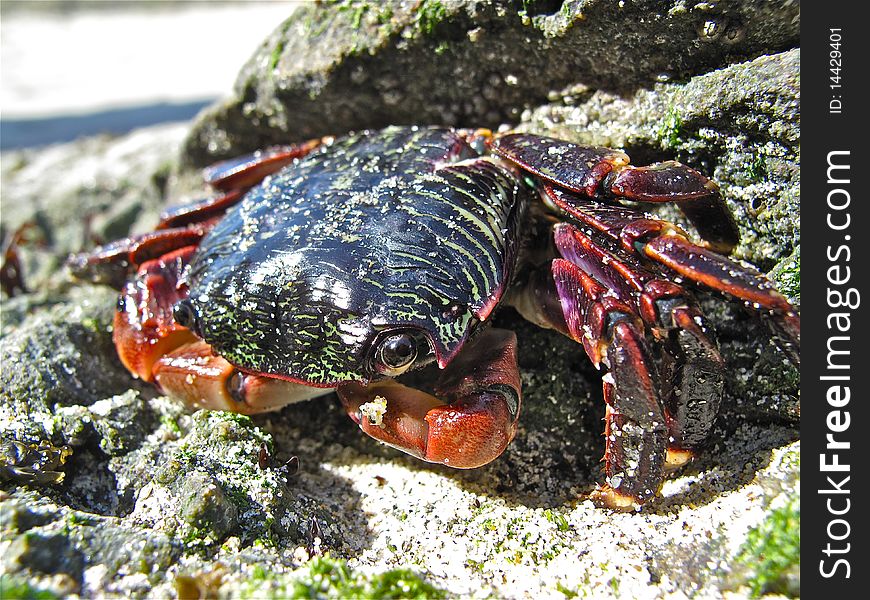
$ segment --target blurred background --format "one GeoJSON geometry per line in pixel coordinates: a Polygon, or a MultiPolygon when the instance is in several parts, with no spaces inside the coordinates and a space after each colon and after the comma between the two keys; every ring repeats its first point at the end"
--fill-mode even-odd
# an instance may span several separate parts
{"type": "Polygon", "coordinates": [[[0,0],[0,149],[6,150],[39,146],[101,133],[122,133],[137,127],[192,118],[199,110],[230,90],[239,70],[258,46],[303,0],[148,0],[0,0]]]}

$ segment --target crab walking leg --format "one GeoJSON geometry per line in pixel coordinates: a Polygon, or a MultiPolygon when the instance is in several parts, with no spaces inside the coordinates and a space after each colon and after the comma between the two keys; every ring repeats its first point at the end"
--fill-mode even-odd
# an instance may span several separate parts
{"type": "Polygon", "coordinates": [[[325,143],[331,142],[331,138],[312,139],[295,145],[276,146],[256,151],[252,153],[218,162],[204,169],[203,176],[207,184],[217,190],[226,191],[249,188],[257,184],[267,176],[273,174],[294,161],[302,158],[325,143]]]}
{"type": "Polygon", "coordinates": [[[542,326],[552,328],[582,344],[595,367],[605,366],[608,370],[603,379],[604,398],[607,404],[605,431],[605,463],[606,483],[596,491],[594,498],[598,503],[617,509],[629,509],[653,497],[661,486],[668,457],[669,428],[658,390],[657,373],[645,340],[643,323],[630,304],[599,283],[589,274],[568,260],[557,258],[550,263],[549,268],[533,271],[526,285],[511,301],[524,317],[542,326]]]}
{"type": "Polygon", "coordinates": [[[27,229],[32,227],[33,223],[25,223],[18,228],[4,245],[2,252],[2,262],[0,262],[0,288],[10,298],[14,296],[18,293],[27,293],[27,289],[24,282],[22,272],[22,268],[18,251],[18,247],[24,240],[24,235],[27,229]]]}
{"type": "Polygon", "coordinates": [[[326,138],[289,146],[274,147],[240,157],[219,162],[205,169],[203,175],[206,183],[223,194],[170,208],[162,213],[155,231],[141,235],[124,238],[97,248],[89,252],[70,256],[66,263],[72,274],[76,278],[120,288],[130,274],[136,271],[144,262],[188,245],[195,245],[224,213],[243,198],[247,190],[275,172],[308,154],[325,142],[326,138]]]}
{"type": "Polygon", "coordinates": [[[192,409],[224,410],[245,414],[253,414],[272,411],[288,404],[309,399],[332,392],[332,388],[320,388],[260,375],[248,374],[239,370],[223,358],[216,355],[206,342],[196,341],[181,346],[159,358],[153,366],[154,379],[161,391],[171,398],[182,401],[192,409]]]}
{"type": "Polygon", "coordinates": [[[643,324],[628,304],[617,298],[578,266],[566,260],[556,258],[551,265],[552,278],[562,307],[562,312],[568,335],[583,344],[596,367],[603,364],[609,369],[603,380],[604,398],[607,405],[605,432],[606,439],[605,462],[606,483],[595,494],[595,500],[612,508],[630,508],[655,496],[663,481],[669,434],[663,407],[658,394],[657,374],[645,341],[643,324]]]}
{"type": "Polygon", "coordinates": [[[160,221],[156,228],[165,229],[200,223],[221,215],[239,201],[250,188],[259,183],[266,177],[277,172],[286,166],[305,156],[322,144],[324,140],[316,139],[296,145],[275,147],[216,163],[205,169],[203,175],[206,182],[215,189],[226,193],[220,195],[169,208],[160,215],[160,221]]]}
{"type": "Polygon", "coordinates": [[[724,362],[703,316],[690,294],[679,286],[651,272],[598,231],[583,231],[568,223],[554,225],[554,242],[561,256],[577,266],[630,305],[632,311],[640,315],[656,342],[652,348],[659,368],[660,396],[664,405],[670,436],[667,462],[669,467],[681,466],[691,458],[694,451],[705,442],[718,414],[724,387],[724,362]]]}
{"type": "Polygon", "coordinates": [[[120,239],[85,253],[71,255],[66,262],[66,266],[75,278],[119,288],[125,285],[129,276],[137,272],[144,263],[185,248],[194,248],[209,229],[211,223],[203,223],[195,226],[171,228],[120,239]]]}
{"type": "Polygon", "coordinates": [[[771,323],[775,332],[783,343],[783,347],[790,359],[798,367],[800,363],[800,319],[795,308],[775,288],[774,284],[763,275],[754,269],[740,265],[722,256],[694,245],[687,239],[677,234],[665,234],[653,238],[642,245],[642,252],[648,257],[668,267],[681,276],[740,299],[750,306],[771,311],[771,323]]]}
{"type": "Polygon", "coordinates": [[[617,197],[643,202],[674,202],[698,231],[709,249],[720,253],[729,254],[739,242],[739,231],[731,213],[726,207],[715,183],[697,171],[675,161],[668,161],[644,167],[627,166],[611,173],[603,183],[617,197]]]}
{"type": "Polygon", "coordinates": [[[159,222],[155,229],[160,230],[179,228],[201,223],[220,216],[239,201],[244,195],[244,189],[238,189],[219,195],[168,208],[161,213],[159,222]]]}
{"type": "Polygon", "coordinates": [[[728,254],[739,242],[739,231],[714,182],[697,171],[678,162],[670,161],[644,167],[630,166],[628,155],[620,151],[598,147],[586,147],[560,140],[527,134],[508,134],[494,140],[492,146],[494,152],[554,185],[589,199],[614,197],[647,202],[671,202],[676,204],[697,229],[709,248],[728,254]]]}
{"type": "Polygon", "coordinates": [[[573,194],[547,187],[546,193],[554,203],[580,222],[604,233],[622,246],[626,252],[638,254],[667,268],[679,276],[736,298],[755,310],[769,312],[769,322],[783,349],[794,364],[800,365],[800,318],[795,307],[777,290],[772,282],[752,267],[743,265],[708,249],[692,243],[683,232],[673,224],[620,207],[610,206],[581,198],[573,194]]]}
{"type": "Polygon", "coordinates": [[[365,385],[359,382],[346,382],[336,389],[350,417],[371,437],[426,461],[442,463],[457,468],[474,468],[490,462],[501,455],[516,433],[521,401],[521,385],[516,359],[516,338],[512,331],[489,329],[479,335],[441,372],[432,394],[411,388],[393,380],[378,381],[365,385]],[[373,414],[369,407],[381,407],[379,413],[373,414]]]}

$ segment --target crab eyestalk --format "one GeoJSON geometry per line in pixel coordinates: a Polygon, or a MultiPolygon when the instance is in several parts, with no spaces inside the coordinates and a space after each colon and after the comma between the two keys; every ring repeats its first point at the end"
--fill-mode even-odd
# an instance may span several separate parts
{"type": "Polygon", "coordinates": [[[429,462],[437,462],[456,468],[474,468],[488,463],[501,455],[516,433],[521,400],[521,386],[516,357],[516,335],[512,332],[490,328],[471,341],[447,367],[440,372],[432,394],[409,387],[392,379],[382,380],[365,385],[359,382],[345,382],[336,389],[349,414],[365,433],[386,444],[429,462]]]}

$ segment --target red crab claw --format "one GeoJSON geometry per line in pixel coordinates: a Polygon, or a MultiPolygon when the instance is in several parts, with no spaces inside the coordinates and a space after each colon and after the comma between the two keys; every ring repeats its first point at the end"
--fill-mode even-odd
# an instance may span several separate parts
{"type": "Polygon", "coordinates": [[[174,304],[187,296],[187,288],[183,276],[184,268],[195,250],[195,246],[187,246],[143,263],[139,270],[137,278],[125,283],[121,293],[113,326],[113,338],[120,359],[130,372],[145,381],[153,381],[153,365],[165,354],[184,344],[197,340],[192,332],[176,323],[172,315],[174,304]]]}
{"type": "Polygon", "coordinates": [[[406,386],[394,380],[384,380],[365,385],[359,382],[346,382],[336,389],[349,414],[369,436],[426,461],[442,463],[455,468],[474,468],[489,463],[501,454],[515,435],[521,400],[521,387],[516,358],[516,335],[511,331],[489,329],[470,342],[456,358],[441,372],[434,389],[435,395],[406,386]],[[367,410],[367,405],[381,406],[385,411],[378,417],[367,410]]]}

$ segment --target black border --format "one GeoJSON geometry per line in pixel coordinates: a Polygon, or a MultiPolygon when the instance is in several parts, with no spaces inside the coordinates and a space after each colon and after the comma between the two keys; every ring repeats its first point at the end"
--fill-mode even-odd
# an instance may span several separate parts
{"type": "MultiPolygon", "coordinates": [[[[868,32],[861,2],[806,2],[801,19],[801,221],[802,225],[801,314],[802,318],[801,395],[802,480],[801,573],[802,596],[812,598],[852,591],[846,598],[863,594],[867,575],[867,488],[870,483],[868,445],[867,383],[870,379],[870,366],[864,346],[868,345],[865,307],[870,301],[867,284],[870,231],[866,231],[867,190],[862,181],[867,165],[867,98],[864,90],[868,72],[868,32]],[[827,362],[828,316],[839,309],[830,308],[827,298],[829,288],[828,269],[835,264],[851,266],[851,280],[844,286],[856,288],[861,295],[860,304],[851,314],[849,369],[851,400],[841,411],[849,411],[850,425],[846,432],[836,433],[836,439],[850,442],[850,449],[840,452],[839,462],[850,465],[849,481],[843,485],[843,473],[824,473],[820,466],[820,455],[826,452],[827,417],[832,409],[825,396],[832,382],[820,379],[830,372],[827,362]],[[839,232],[828,227],[828,193],[835,188],[847,188],[851,199],[848,209],[851,221],[848,229],[839,232]],[[829,152],[849,150],[850,183],[846,185],[829,184],[827,173],[829,152]],[[842,30],[840,82],[843,88],[831,88],[830,32],[833,27],[842,30]],[[837,517],[849,522],[849,536],[840,542],[828,539],[828,524],[837,517]],[[836,257],[836,249],[845,243],[851,247],[851,261],[829,261],[828,247],[836,257]],[[848,496],[851,510],[839,517],[830,514],[826,501],[835,497],[835,508],[842,508],[848,496]],[[847,579],[845,564],[835,568],[832,578],[821,575],[822,563],[830,573],[837,558],[847,559],[850,567],[847,579]],[[819,491],[833,488],[826,479],[829,474],[848,494],[833,495],[819,491]],[[824,551],[829,542],[833,548],[849,548],[844,554],[826,556],[824,551]],[[830,100],[842,101],[841,113],[831,113],[830,100]]],[[[847,528],[840,522],[832,530],[837,536],[847,528]]]]}

